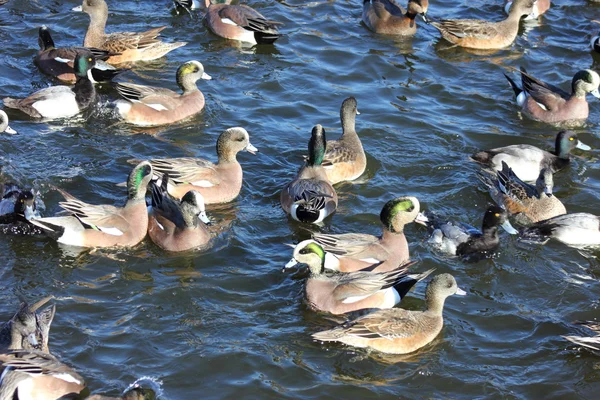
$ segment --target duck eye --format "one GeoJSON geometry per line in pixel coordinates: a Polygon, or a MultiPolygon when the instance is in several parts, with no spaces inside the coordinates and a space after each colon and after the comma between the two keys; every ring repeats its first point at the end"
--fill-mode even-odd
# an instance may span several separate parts
{"type": "Polygon", "coordinates": [[[569,140],[572,141],[575,139],[572,137],[570,137],[569,140]]]}
{"type": "Polygon", "coordinates": [[[243,137],[239,137],[235,139],[235,140],[239,142],[242,142],[246,139],[243,137]]]}
{"type": "Polygon", "coordinates": [[[309,250],[305,248],[302,249],[298,252],[301,254],[308,254],[309,252],[309,250]]]}
{"type": "Polygon", "coordinates": [[[88,58],[88,62],[92,62],[92,58],[88,58]]]}
{"type": "Polygon", "coordinates": [[[500,217],[500,214],[498,213],[493,214],[496,216],[494,217],[500,217]]]}

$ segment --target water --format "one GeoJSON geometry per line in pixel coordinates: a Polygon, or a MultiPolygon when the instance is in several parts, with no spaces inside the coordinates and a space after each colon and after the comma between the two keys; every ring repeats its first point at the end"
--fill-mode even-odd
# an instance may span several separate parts
{"type": "MultiPolygon", "coordinates": [[[[175,88],[174,73],[182,62],[198,58],[214,80],[198,82],[207,99],[207,111],[190,122],[151,130],[119,124],[108,105],[117,93],[102,87],[102,105],[86,119],[39,123],[9,112],[19,136],[0,136],[1,165],[5,175],[39,189],[50,216],[59,210],[54,184],[91,203],[121,204],[126,192],[115,184],[125,180],[131,158],[198,156],[215,160],[215,140],[225,128],[244,125],[261,154],[239,153],[246,179],[239,199],[228,205],[208,208],[220,229],[213,248],[203,253],[166,254],[147,240],[132,250],[77,252],[45,239],[0,237],[0,314],[6,320],[15,312],[20,297],[33,301],[53,293],[58,308],[49,342],[54,353],[86,377],[92,392],[116,394],[144,375],[163,382],[164,398],[382,398],[596,398],[599,385],[598,359],[563,340],[559,335],[585,333],[570,325],[571,320],[599,318],[599,252],[583,252],[552,242],[543,247],[522,244],[503,233],[498,258],[470,265],[435,253],[425,244],[426,234],[420,226],[407,226],[406,234],[419,271],[435,267],[438,273],[451,272],[469,296],[447,299],[444,330],[432,344],[409,356],[397,357],[313,342],[309,334],[335,325],[330,316],[312,312],[302,302],[303,273],[281,273],[292,252],[286,245],[308,237],[307,231],[285,217],[278,203],[280,189],[294,176],[314,124],[323,124],[332,139],[340,134],[339,106],[350,94],[358,99],[357,129],[368,154],[368,171],[359,184],[339,184],[340,208],[320,231],[379,233],[378,214],[384,202],[398,195],[417,195],[423,206],[478,227],[490,198],[476,180],[477,166],[466,158],[476,150],[525,142],[551,150],[557,129],[519,117],[511,89],[501,72],[523,65],[535,76],[566,88],[574,73],[600,61],[588,52],[589,37],[600,28],[588,21],[600,18],[600,7],[592,2],[558,0],[531,30],[521,33],[513,47],[486,56],[448,47],[433,28],[420,23],[416,37],[404,41],[371,33],[360,24],[360,1],[301,2],[251,2],[264,15],[282,22],[285,35],[273,47],[244,48],[208,33],[199,14],[176,14],[168,1],[110,1],[109,30],[139,31],[153,26],[168,25],[162,36],[168,41],[190,42],[159,61],[137,65],[120,79],[175,88]]],[[[11,1],[0,9],[1,74],[0,95],[20,97],[54,82],[34,68],[38,26],[48,24],[57,45],[80,45],[89,20],[86,15],[69,12],[78,1],[11,1]]],[[[600,181],[598,150],[577,152],[572,167],[555,176],[555,193],[571,212],[597,212],[600,181]]],[[[502,19],[502,2],[431,2],[430,16],[502,19]]],[[[599,103],[590,96],[591,114],[588,124],[578,131],[582,141],[598,149],[599,103]]],[[[423,307],[424,284],[404,300],[403,307],[416,309],[423,307]]]]}

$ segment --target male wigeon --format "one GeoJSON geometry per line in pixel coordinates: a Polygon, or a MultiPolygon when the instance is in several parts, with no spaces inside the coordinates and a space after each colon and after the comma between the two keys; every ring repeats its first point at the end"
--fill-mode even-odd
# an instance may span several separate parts
{"type": "Polygon", "coordinates": [[[308,147],[309,158],[305,165],[298,172],[296,178],[286,185],[280,194],[280,202],[282,209],[294,219],[300,222],[313,223],[321,222],[336,210],[338,201],[337,193],[329,181],[322,164],[326,149],[326,139],[325,132],[321,125],[316,125],[312,131],[308,147]]]}
{"type": "Polygon", "coordinates": [[[600,246],[600,217],[589,213],[574,213],[561,215],[545,220],[536,223],[521,230],[520,235],[521,239],[530,242],[545,243],[550,239],[555,239],[569,246],[579,248],[600,246]]]}
{"type": "Polygon", "coordinates": [[[310,274],[305,286],[305,295],[308,303],[315,309],[335,314],[341,314],[362,309],[377,308],[390,308],[399,303],[414,284],[428,276],[434,270],[429,270],[422,274],[407,274],[407,269],[412,263],[402,265],[392,271],[378,273],[372,272],[360,271],[329,275],[325,274],[325,252],[319,244],[310,240],[304,247],[295,249],[291,260],[286,264],[285,268],[291,268],[299,264],[307,264],[310,274]]]}
{"type": "Polygon", "coordinates": [[[32,305],[23,302],[16,314],[8,321],[0,327],[0,353],[4,353],[10,350],[40,350],[44,352],[49,352],[48,344],[50,327],[54,317],[56,309],[54,304],[38,312],[36,312],[53,297],[49,296],[32,305]]]}
{"type": "Polygon", "coordinates": [[[511,45],[514,41],[518,33],[520,19],[524,16],[530,15],[532,11],[534,0],[514,0],[510,9],[508,16],[505,20],[498,22],[493,22],[482,20],[465,19],[463,20],[452,20],[442,19],[438,21],[429,21],[430,24],[439,30],[443,38],[456,45],[467,48],[478,49],[500,49],[511,45]]]}
{"type": "Polygon", "coordinates": [[[82,247],[111,247],[115,246],[126,247],[134,246],[143,240],[148,229],[148,214],[145,202],[145,196],[148,185],[152,177],[152,165],[148,162],[141,162],[130,173],[127,183],[127,203],[121,208],[110,205],[91,205],[77,199],[66,192],[57,188],[66,200],[58,204],[71,216],[54,217],[35,219],[30,221],[44,230],[46,234],[60,243],[82,247]]]}
{"type": "Polygon", "coordinates": [[[192,190],[185,194],[180,201],[173,200],[167,192],[168,175],[164,174],[160,187],[154,182],[150,183],[152,203],[149,214],[148,233],[152,241],[164,250],[173,251],[183,251],[207,246],[211,236],[205,226],[210,223],[205,211],[204,199],[198,191],[192,190]]]}
{"type": "Polygon", "coordinates": [[[205,4],[207,11],[205,17],[205,21],[210,30],[217,35],[227,39],[237,40],[252,44],[271,44],[277,40],[281,35],[278,31],[277,27],[280,23],[266,19],[261,13],[246,5],[216,4],[211,3],[211,0],[205,0],[205,4]]]}
{"type": "Polygon", "coordinates": [[[96,92],[92,80],[90,70],[95,66],[95,59],[92,53],[87,50],[78,51],[74,61],[74,68],[77,79],[74,87],[62,86],[53,86],[42,89],[22,99],[4,98],[3,101],[5,106],[10,108],[17,109],[35,118],[55,119],[74,116],[90,106],[96,99],[96,92]]]}
{"type": "Polygon", "coordinates": [[[115,84],[115,88],[125,100],[119,100],[115,102],[117,111],[124,120],[135,125],[146,126],[151,126],[169,124],[183,120],[201,112],[205,105],[205,97],[195,84],[198,79],[212,79],[209,75],[205,73],[203,65],[197,61],[188,61],[179,67],[176,73],[176,81],[183,93],[178,93],[166,88],[154,87],[120,82],[115,84]]]}
{"type": "Polygon", "coordinates": [[[180,47],[184,46],[187,42],[166,43],[157,39],[161,32],[166,26],[155,28],[141,33],[125,32],[106,34],[105,29],[108,16],[108,8],[105,0],[83,0],[83,5],[73,8],[74,11],[82,11],[86,13],[90,16],[90,23],[84,39],[83,46],[88,47],[92,47],[106,50],[112,53],[120,53],[111,57],[106,61],[112,64],[135,61],[147,61],[157,59],[163,56],[169,52],[180,47]]]}
{"type": "MultiPolygon", "coordinates": [[[[549,10],[551,4],[551,0],[535,0],[532,9],[532,13],[528,15],[525,19],[527,20],[536,19],[547,11],[549,10]]],[[[505,0],[505,5],[504,9],[507,15],[509,13],[511,8],[514,0],[505,0]]]]}
{"type": "Polygon", "coordinates": [[[362,175],[366,168],[367,159],[360,139],[355,129],[355,118],[358,113],[357,106],[357,100],[353,97],[349,97],[343,101],[340,111],[340,116],[342,128],[342,136],[337,140],[331,140],[327,141],[325,155],[322,164],[329,180],[332,185],[343,181],[351,181],[356,179],[362,175]]]}
{"type": "Polygon", "coordinates": [[[503,160],[501,171],[492,172],[482,171],[479,175],[480,179],[484,184],[497,204],[507,210],[521,224],[526,225],[567,213],[566,209],[562,202],[553,194],[553,175],[550,169],[544,168],[540,173],[535,186],[522,181],[503,160]]]}
{"type": "Polygon", "coordinates": [[[519,178],[527,182],[535,182],[539,175],[542,169],[547,169],[554,173],[558,172],[570,164],[570,152],[576,148],[583,150],[589,150],[592,148],[580,141],[576,133],[572,131],[566,130],[558,133],[555,140],[555,151],[551,152],[540,149],[534,146],[525,144],[513,145],[481,151],[471,156],[473,160],[498,171],[502,170],[502,162],[505,162],[519,178]]]}
{"type": "Polygon", "coordinates": [[[406,11],[394,0],[363,0],[362,21],[371,31],[382,34],[386,34],[408,36],[416,34],[417,25],[415,19],[417,15],[425,16],[428,8],[428,0],[409,0],[406,11]]]}
{"type": "Polygon", "coordinates": [[[427,286],[425,298],[426,311],[414,311],[396,308],[378,310],[374,312],[345,323],[333,329],[316,333],[311,336],[316,340],[324,342],[335,341],[359,348],[370,348],[384,353],[395,354],[406,354],[423,347],[435,339],[444,326],[443,311],[445,300],[450,295],[465,295],[466,292],[458,288],[455,278],[449,274],[442,274],[434,277],[427,286]]]}
{"type": "Polygon", "coordinates": [[[587,93],[591,93],[595,98],[600,98],[600,93],[598,89],[600,82],[600,76],[594,70],[581,70],[574,75],[571,84],[571,93],[566,92],[533,77],[526,72],[522,66],[520,70],[522,87],[518,86],[508,75],[504,74],[515,94],[517,104],[525,115],[535,120],[552,124],[562,124],[579,125],[589,117],[589,106],[586,99],[587,93]]]}
{"type": "Polygon", "coordinates": [[[258,150],[250,143],[249,134],[245,129],[240,127],[226,129],[218,138],[216,148],[218,160],[216,164],[201,158],[181,158],[155,159],[149,160],[154,169],[154,173],[160,178],[164,172],[168,174],[168,193],[174,197],[180,199],[191,190],[195,190],[202,194],[205,204],[227,203],[234,200],[240,193],[243,175],[242,168],[237,159],[238,152],[244,150],[254,155],[258,150]]]}
{"type": "Polygon", "coordinates": [[[313,239],[321,245],[326,252],[325,268],[338,271],[349,272],[367,268],[374,272],[384,272],[396,269],[400,265],[409,260],[409,248],[404,232],[405,225],[414,221],[419,213],[420,207],[418,199],[414,197],[399,197],[387,202],[382,209],[380,215],[380,220],[383,226],[381,236],[377,237],[372,235],[359,233],[333,234],[327,234],[313,233],[313,239]]]}
{"type": "Polygon", "coordinates": [[[2,110],[0,110],[0,133],[4,132],[8,134],[17,134],[17,131],[16,131],[9,126],[9,119],[6,113],[2,110]]]}

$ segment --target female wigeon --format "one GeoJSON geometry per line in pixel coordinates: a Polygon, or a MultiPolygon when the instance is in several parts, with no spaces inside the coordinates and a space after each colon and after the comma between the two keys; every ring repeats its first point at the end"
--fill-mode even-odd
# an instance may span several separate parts
{"type": "Polygon", "coordinates": [[[48,342],[49,340],[49,331],[55,314],[56,308],[54,304],[38,312],[36,312],[44,305],[54,297],[48,296],[32,305],[23,302],[16,314],[0,328],[0,354],[12,350],[39,350],[43,352],[49,352],[48,342]]]}
{"type": "Polygon", "coordinates": [[[417,27],[415,19],[417,15],[425,16],[428,8],[428,0],[409,0],[406,11],[394,0],[363,0],[362,21],[371,31],[382,34],[386,34],[407,36],[414,35],[417,27]]]}

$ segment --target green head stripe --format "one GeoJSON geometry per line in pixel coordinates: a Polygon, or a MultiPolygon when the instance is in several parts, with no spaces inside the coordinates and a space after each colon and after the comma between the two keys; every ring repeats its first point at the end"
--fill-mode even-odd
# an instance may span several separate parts
{"type": "Polygon", "coordinates": [[[396,215],[400,212],[408,212],[413,211],[415,207],[412,201],[408,199],[394,199],[387,202],[384,206],[380,214],[380,219],[383,225],[387,227],[389,230],[393,231],[393,221],[396,215]]]}
{"type": "Polygon", "coordinates": [[[318,255],[320,259],[324,260],[325,256],[325,253],[322,247],[318,244],[314,242],[312,242],[307,245],[301,250],[300,249],[300,254],[308,254],[313,253],[318,255]]]}

